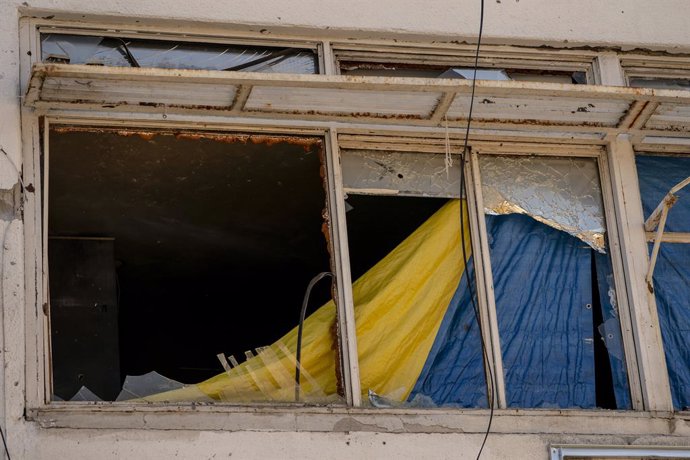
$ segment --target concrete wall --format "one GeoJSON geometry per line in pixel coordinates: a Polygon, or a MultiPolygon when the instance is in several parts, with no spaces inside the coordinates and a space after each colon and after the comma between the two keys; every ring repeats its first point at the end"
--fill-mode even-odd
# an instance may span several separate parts
{"type": "MultiPolygon", "coordinates": [[[[194,23],[208,31],[230,34],[234,28],[308,34],[312,28],[322,33],[326,30],[338,37],[360,37],[471,40],[478,28],[479,1],[365,0],[301,0],[297,1],[237,0],[230,2],[207,0],[110,0],[101,2],[90,0],[0,0],[0,145],[9,156],[0,153],[0,242],[4,244],[2,262],[1,334],[0,424],[7,433],[10,450],[14,459],[101,458],[419,458],[474,458],[482,434],[463,434],[459,427],[454,433],[413,434],[364,431],[315,432],[205,431],[147,429],[83,429],[43,428],[24,419],[25,365],[23,224],[16,210],[17,174],[13,167],[22,168],[21,147],[19,49],[18,24],[20,15],[68,17],[84,20],[131,18],[123,23],[194,23]]],[[[486,0],[486,42],[536,45],[569,46],[588,45],[626,49],[643,48],[675,52],[690,51],[690,13],[685,0],[644,1],[640,0],[486,0]]],[[[538,434],[494,434],[490,436],[484,458],[546,458],[549,442],[625,444],[689,444],[686,421],[668,420],[668,431],[657,436],[645,435],[646,426],[635,420],[623,420],[624,434],[598,435],[584,430],[582,435],[538,434]]],[[[128,426],[125,418],[119,425],[128,426]]],[[[516,427],[521,432],[529,427],[516,427]]]]}

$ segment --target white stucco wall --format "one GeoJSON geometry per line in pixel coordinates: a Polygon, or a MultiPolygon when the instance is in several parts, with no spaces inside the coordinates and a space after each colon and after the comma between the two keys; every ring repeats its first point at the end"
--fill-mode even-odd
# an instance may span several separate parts
{"type": "MultiPolygon", "coordinates": [[[[209,431],[102,429],[46,429],[24,420],[24,259],[23,228],[20,218],[0,219],[0,242],[4,242],[3,275],[0,360],[5,364],[0,371],[0,425],[6,430],[13,459],[142,458],[407,458],[474,458],[481,439],[480,434],[445,433],[423,434],[389,434],[359,431],[330,433],[306,432],[209,431]]],[[[412,37],[423,39],[467,40],[475,36],[478,23],[478,1],[380,0],[302,0],[295,1],[237,0],[230,2],[215,0],[110,0],[101,2],[90,0],[0,0],[0,145],[9,155],[9,160],[21,168],[20,90],[18,21],[22,13],[97,20],[101,16],[133,18],[143,22],[177,21],[228,34],[235,28],[309,34],[312,29],[322,34],[328,29],[337,37],[412,37]]],[[[485,38],[486,42],[562,46],[589,45],[627,49],[638,48],[690,52],[690,9],[686,0],[643,1],[639,0],[486,0],[485,38]]],[[[493,434],[489,439],[484,458],[546,458],[549,442],[632,443],[690,444],[686,424],[679,428],[669,421],[668,434],[681,433],[673,437],[645,436],[643,425],[630,424],[629,435],[531,435],[493,434]]],[[[12,188],[18,180],[15,170],[0,153],[0,191],[12,188]]]]}

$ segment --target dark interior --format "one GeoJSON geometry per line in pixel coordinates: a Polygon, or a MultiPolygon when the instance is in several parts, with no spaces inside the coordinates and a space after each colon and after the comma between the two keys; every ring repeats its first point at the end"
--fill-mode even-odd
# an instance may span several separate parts
{"type": "MultiPolygon", "coordinates": [[[[168,377],[191,383],[222,372],[216,353],[234,354],[240,361],[244,351],[272,343],[297,323],[304,289],[315,273],[330,270],[326,239],[322,233],[322,213],[327,203],[320,173],[322,144],[319,138],[288,138],[253,136],[205,136],[164,133],[133,135],[114,132],[93,132],[58,128],[50,133],[50,186],[49,235],[54,236],[113,237],[120,313],[120,355],[122,376],[156,371],[168,377]]],[[[329,295],[328,282],[314,293],[313,303],[324,303],[329,295]]]]}
{"type": "MultiPolygon", "coordinates": [[[[81,261],[82,256],[103,261],[103,253],[84,250],[94,238],[112,239],[114,257],[103,272],[116,272],[116,299],[118,314],[120,384],[126,375],[140,375],[154,370],[167,377],[186,383],[195,383],[223,371],[216,354],[234,355],[241,363],[245,351],[273,343],[297,324],[303,295],[309,280],[317,273],[330,270],[327,241],[322,232],[326,195],[321,175],[323,146],[320,138],[102,130],[55,126],[50,132],[49,185],[49,248],[52,257],[66,260],[50,260],[50,268],[81,266],[84,273],[71,276],[88,277],[96,270],[81,261]],[[56,244],[66,237],[79,239],[79,254],[56,244]]],[[[441,199],[350,196],[347,216],[353,279],[357,279],[445,203],[441,199]]],[[[97,323],[78,313],[58,316],[58,296],[70,288],[67,284],[55,285],[66,274],[51,272],[51,318],[65,322],[70,334],[97,323]]],[[[53,332],[53,378],[75,370],[85,358],[77,353],[54,353],[63,345],[53,332]]],[[[330,299],[330,283],[322,281],[312,293],[309,313],[330,299]]],[[[101,342],[84,343],[84,348],[111,347],[110,339],[101,333],[101,342]]],[[[95,381],[87,376],[79,375],[78,386],[95,381]]],[[[68,400],[72,394],[57,395],[68,400]]],[[[114,369],[116,363],[102,364],[114,369]]],[[[90,291],[109,289],[97,286],[90,291]]]]}

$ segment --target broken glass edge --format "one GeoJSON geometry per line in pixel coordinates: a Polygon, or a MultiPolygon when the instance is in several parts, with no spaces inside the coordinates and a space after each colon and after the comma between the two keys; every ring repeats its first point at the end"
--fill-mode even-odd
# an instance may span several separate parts
{"type": "Polygon", "coordinates": [[[480,157],[480,171],[482,178],[482,193],[484,197],[484,213],[491,215],[522,214],[527,215],[544,224],[565,232],[583,241],[600,253],[605,253],[605,223],[601,190],[598,180],[598,169],[593,161],[566,157],[500,156],[487,155],[480,157]],[[533,199],[539,195],[539,188],[544,196],[544,187],[548,185],[546,197],[535,204],[533,199]],[[576,196],[575,191],[587,192],[576,196]],[[530,171],[534,173],[532,177],[527,176],[530,171]],[[524,194],[531,190],[529,198],[524,194]],[[555,184],[561,185],[560,190],[555,184]]]}

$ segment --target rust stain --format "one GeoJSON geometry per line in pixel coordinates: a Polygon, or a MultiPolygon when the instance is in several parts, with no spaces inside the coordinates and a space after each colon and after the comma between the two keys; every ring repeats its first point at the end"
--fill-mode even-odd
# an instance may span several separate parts
{"type": "MultiPolygon", "coordinates": [[[[321,145],[318,152],[320,164],[320,175],[322,184],[326,198],[322,212],[322,218],[321,231],[324,236],[328,253],[329,253],[330,267],[331,272],[335,274],[336,272],[333,242],[331,238],[331,222],[329,210],[330,197],[326,166],[326,160],[324,148],[321,145]]],[[[336,386],[337,394],[344,398],[345,393],[344,388],[344,383],[343,370],[341,364],[340,345],[342,341],[338,325],[337,309],[338,303],[338,290],[337,283],[338,281],[334,275],[331,285],[331,296],[336,306],[336,315],[329,329],[331,340],[331,348],[335,354],[335,366],[336,386]]]]}
{"type": "Polygon", "coordinates": [[[313,136],[253,134],[221,133],[194,131],[145,130],[115,128],[107,127],[87,127],[62,125],[51,127],[52,132],[61,133],[81,132],[104,133],[112,133],[126,137],[137,136],[145,140],[151,140],[156,136],[173,136],[177,139],[194,140],[213,140],[219,142],[265,145],[270,147],[279,144],[288,144],[303,147],[306,153],[315,148],[322,148],[322,138],[313,136]]]}
{"type": "MultiPolygon", "coordinates": [[[[598,122],[580,121],[576,122],[558,121],[527,119],[507,119],[485,118],[477,118],[475,121],[479,123],[488,124],[517,125],[551,126],[579,126],[603,128],[612,126],[614,124],[598,122]]],[[[449,118],[450,121],[459,122],[465,122],[466,118],[449,118]]],[[[570,113],[576,113],[574,110],[570,113]]]]}
{"type": "Polygon", "coordinates": [[[279,113],[283,114],[307,116],[319,116],[342,117],[364,118],[375,119],[394,119],[417,120],[425,119],[425,116],[414,114],[386,114],[370,112],[349,112],[343,113],[326,111],[312,110],[285,110],[277,109],[269,110],[269,108],[263,110],[259,109],[245,110],[244,112],[250,113],[267,114],[279,113]]]}

